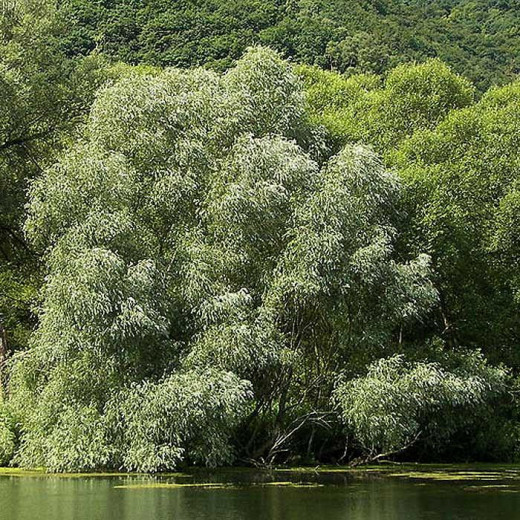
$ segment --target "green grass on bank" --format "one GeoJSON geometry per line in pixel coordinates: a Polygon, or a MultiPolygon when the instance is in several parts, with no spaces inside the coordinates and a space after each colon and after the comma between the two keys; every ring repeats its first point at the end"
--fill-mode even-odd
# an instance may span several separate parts
{"type": "MultiPolygon", "coordinates": [[[[109,471],[105,472],[101,471],[89,472],[67,473],[57,473],[49,472],[44,468],[37,468],[31,469],[7,467],[0,467],[0,477],[48,477],[71,478],[94,478],[121,477],[144,476],[150,476],[146,473],[109,471]]],[[[160,475],[164,477],[190,477],[193,475],[177,472],[175,473],[161,473],[160,475]]]]}

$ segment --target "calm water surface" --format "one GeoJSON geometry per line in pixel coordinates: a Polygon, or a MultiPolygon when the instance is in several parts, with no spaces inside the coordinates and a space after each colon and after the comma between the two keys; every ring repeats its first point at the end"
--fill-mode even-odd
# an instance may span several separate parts
{"type": "Polygon", "coordinates": [[[51,476],[29,477],[0,476],[0,520],[7,520],[146,520],[307,520],[311,519],[328,520],[395,520],[428,519],[436,520],[477,519],[520,519],[520,493],[515,486],[504,482],[468,481],[433,482],[424,480],[372,475],[361,477],[354,477],[341,474],[308,475],[281,473],[248,472],[244,473],[218,472],[210,474],[155,479],[138,476],[69,478],[51,476]],[[192,482],[221,482],[233,485],[224,488],[184,487],[157,488],[149,487],[119,487],[148,485],[155,483],[187,483],[192,482]],[[273,485],[273,481],[296,483],[297,487],[291,487],[287,484],[273,485]]]}

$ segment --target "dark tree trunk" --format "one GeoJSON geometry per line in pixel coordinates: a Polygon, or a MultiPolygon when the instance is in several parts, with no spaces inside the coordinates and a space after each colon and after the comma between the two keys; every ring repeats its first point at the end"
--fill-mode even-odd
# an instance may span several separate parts
{"type": "Polygon", "coordinates": [[[3,324],[3,320],[0,315],[0,395],[7,396],[7,383],[5,375],[6,366],[8,349],[7,348],[7,333],[5,328],[3,324]]]}

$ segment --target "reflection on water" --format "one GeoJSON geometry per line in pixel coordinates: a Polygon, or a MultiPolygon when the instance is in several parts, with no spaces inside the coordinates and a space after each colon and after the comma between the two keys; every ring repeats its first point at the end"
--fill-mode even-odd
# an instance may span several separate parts
{"type": "Polygon", "coordinates": [[[121,488],[115,486],[153,483],[159,481],[145,477],[75,478],[48,477],[0,477],[0,520],[55,520],[59,519],[84,520],[210,520],[267,520],[301,520],[316,519],[325,520],[346,519],[351,520],[452,519],[520,519],[520,494],[507,487],[487,487],[481,482],[426,482],[386,477],[348,478],[344,475],[307,476],[282,474],[224,472],[186,478],[161,479],[160,482],[232,482],[238,486],[222,488],[183,487],[175,488],[121,488]],[[300,482],[304,480],[323,486],[292,487],[260,484],[272,480],[300,482]]]}

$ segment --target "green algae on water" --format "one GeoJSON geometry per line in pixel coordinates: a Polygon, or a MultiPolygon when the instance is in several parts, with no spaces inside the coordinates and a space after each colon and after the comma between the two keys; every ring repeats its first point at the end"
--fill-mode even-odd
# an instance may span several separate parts
{"type": "Polygon", "coordinates": [[[192,488],[212,488],[210,489],[236,488],[236,484],[222,483],[179,483],[157,482],[147,483],[125,484],[113,486],[116,489],[167,489],[192,488]]]}
{"type": "Polygon", "coordinates": [[[271,481],[273,482],[253,483],[242,484],[213,482],[209,483],[176,483],[160,482],[146,483],[124,484],[114,486],[115,489],[172,489],[191,488],[214,489],[231,489],[269,487],[298,488],[310,488],[323,487],[323,484],[315,483],[296,482],[286,481],[271,481]]]}

